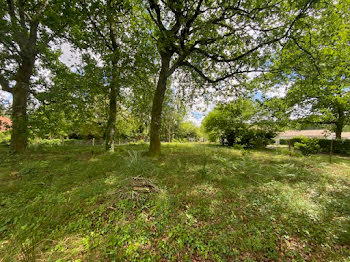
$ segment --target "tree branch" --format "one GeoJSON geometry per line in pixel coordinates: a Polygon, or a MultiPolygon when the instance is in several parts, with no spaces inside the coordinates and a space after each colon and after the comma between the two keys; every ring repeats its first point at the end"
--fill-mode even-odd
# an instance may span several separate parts
{"type": "Polygon", "coordinates": [[[314,63],[314,65],[319,75],[321,75],[320,69],[317,64],[316,59],[311,52],[307,50],[299,44],[299,43],[296,38],[292,36],[291,38],[300,50],[301,50],[307,54],[311,57],[314,63]]]}
{"type": "Polygon", "coordinates": [[[85,10],[88,16],[88,17],[94,28],[100,37],[101,37],[105,44],[107,48],[113,51],[113,49],[112,47],[107,40],[105,36],[98,27],[92,17],[89,11],[86,7],[86,5],[85,1],[80,0],[80,3],[85,10]]]}
{"type": "MultiPolygon", "coordinates": [[[[115,25],[113,20],[112,18],[109,10],[107,10],[107,17],[109,30],[109,34],[112,45],[113,51],[117,50],[118,46],[117,41],[116,43],[116,38],[114,28],[115,25]]],[[[107,3],[109,9],[112,10],[113,7],[112,6],[110,1],[108,0],[107,3]]]]}
{"type": "Polygon", "coordinates": [[[2,88],[2,90],[7,92],[12,93],[12,88],[10,88],[9,83],[9,82],[1,73],[0,76],[0,84],[2,88]]]}
{"type": "MultiPolygon", "coordinates": [[[[259,49],[267,45],[268,45],[281,41],[282,39],[287,37],[297,21],[301,18],[306,11],[315,0],[309,0],[304,7],[294,19],[287,29],[284,34],[279,37],[264,42],[259,44],[256,46],[245,52],[244,53],[232,58],[225,58],[217,54],[212,55],[198,48],[194,48],[194,51],[196,51],[215,61],[216,62],[234,62],[239,60],[259,49]]],[[[230,35],[230,33],[229,33],[225,35],[217,38],[197,40],[193,46],[195,46],[198,44],[202,44],[213,43],[221,39],[230,35]]],[[[219,23],[219,21],[218,21],[211,22],[215,24],[219,23]]]]}
{"type": "Polygon", "coordinates": [[[160,8],[158,4],[156,4],[154,0],[148,0],[148,1],[150,5],[150,10],[148,10],[152,18],[158,26],[161,31],[166,31],[166,30],[162,22],[161,15],[161,13],[160,8]],[[151,15],[151,10],[153,10],[155,10],[157,18],[156,19],[151,15]]]}
{"type": "Polygon", "coordinates": [[[48,0],[46,0],[42,2],[40,8],[39,6],[38,10],[32,19],[32,21],[38,21],[40,17],[45,10],[48,4],[48,0]]]}
{"type": "Polygon", "coordinates": [[[258,70],[235,70],[235,71],[224,76],[220,77],[216,79],[212,79],[206,75],[198,68],[187,61],[184,61],[180,64],[182,65],[192,69],[199,74],[200,78],[201,77],[208,82],[212,84],[214,84],[222,81],[228,78],[233,77],[236,75],[240,74],[251,73],[267,73],[272,71],[258,70]]]}
{"type": "Polygon", "coordinates": [[[14,27],[16,25],[16,21],[18,21],[18,19],[15,14],[14,6],[12,0],[7,0],[7,4],[9,9],[9,14],[11,18],[11,22],[14,27]]]}

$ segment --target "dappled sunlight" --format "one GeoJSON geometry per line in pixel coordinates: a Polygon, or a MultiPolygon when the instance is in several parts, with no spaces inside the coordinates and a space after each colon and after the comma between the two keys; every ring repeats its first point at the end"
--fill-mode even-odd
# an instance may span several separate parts
{"type": "Polygon", "coordinates": [[[212,186],[213,185],[207,184],[202,184],[194,187],[192,191],[191,190],[190,195],[201,196],[206,197],[215,196],[215,194],[219,191],[212,186]]]}
{"type": "Polygon", "coordinates": [[[277,205],[284,208],[286,213],[305,215],[309,217],[310,219],[315,221],[319,220],[322,215],[322,212],[324,212],[323,206],[316,203],[312,200],[313,196],[318,194],[315,190],[309,189],[305,191],[301,192],[301,190],[290,187],[279,182],[272,182],[264,185],[264,186],[268,192],[268,197],[270,200],[272,205],[277,205]]]}
{"type": "Polygon", "coordinates": [[[93,155],[90,148],[76,150],[69,162],[62,152],[46,155],[32,154],[29,159],[23,158],[19,166],[0,165],[7,173],[2,181],[0,218],[2,223],[0,254],[19,256],[24,252],[20,248],[30,235],[34,248],[35,258],[66,259],[112,260],[121,257],[127,260],[136,260],[143,256],[173,260],[183,260],[183,254],[202,260],[213,260],[219,254],[223,258],[262,260],[277,260],[282,257],[307,260],[332,258],[336,261],[348,254],[346,247],[349,238],[350,208],[348,201],[350,194],[349,174],[350,164],[345,160],[336,158],[333,164],[310,157],[285,156],[272,151],[258,151],[244,152],[229,148],[190,144],[168,144],[160,158],[152,158],[142,155],[144,145],[121,146],[114,155],[96,151],[93,155]],[[11,176],[11,172],[18,172],[17,178],[11,176]]]}

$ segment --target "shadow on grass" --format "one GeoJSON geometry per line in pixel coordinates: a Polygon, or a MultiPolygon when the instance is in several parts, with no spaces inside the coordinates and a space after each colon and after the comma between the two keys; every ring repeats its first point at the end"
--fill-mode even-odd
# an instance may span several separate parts
{"type": "MultiPolygon", "coordinates": [[[[178,260],[192,259],[213,260],[249,259],[254,260],[339,260],[349,255],[348,243],[349,235],[349,176],[342,178],[332,175],[333,170],[343,161],[339,160],[333,165],[310,158],[298,158],[280,155],[267,151],[252,151],[248,153],[214,145],[179,144],[163,146],[163,155],[159,158],[151,158],[141,155],[146,149],[146,145],[124,145],[117,148],[116,153],[104,153],[102,147],[79,147],[45,148],[33,151],[20,158],[6,160],[1,166],[7,174],[5,184],[0,190],[1,198],[0,224],[6,225],[0,231],[0,255],[18,257],[33,249],[37,258],[48,256],[52,259],[64,258],[69,259],[81,257],[112,260],[117,258],[131,260],[140,258],[178,260]],[[160,190],[146,190],[147,185],[134,186],[133,179],[142,177],[160,190]]],[[[344,168],[350,170],[350,166],[345,164],[344,168]]]]}

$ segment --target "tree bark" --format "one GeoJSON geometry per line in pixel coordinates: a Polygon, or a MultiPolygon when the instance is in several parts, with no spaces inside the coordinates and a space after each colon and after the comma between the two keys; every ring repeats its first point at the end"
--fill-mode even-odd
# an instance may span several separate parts
{"type": "Polygon", "coordinates": [[[167,54],[161,54],[161,69],[159,75],[157,86],[153,100],[151,115],[150,141],[149,155],[156,156],[160,155],[160,136],[161,120],[162,108],[164,97],[166,90],[166,86],[168,77],[171,55],[167,54]]]}
{"type": "Polygon", "coordinates": [[[115,133],[116,127],[117,105],[117,97],[119,94],[119,85],[118,81],[119,77],[119,69],[118,71],[116,67],[117,67],[116,63],[113,63],[113,67],[112,80],[110,85],[109,102],[109,113],[106,130],[105,143],[105,147],[106,151],[113,152],[114,152],[115,148],[115,133]]]}
{"type": "Polygon", "coordinates": [[[341,139],[341,136],[345,121],[345,117],[346,118],[343,110],[339,105],[338,110],[338,119],[336,123],[335,133],[336,135],[336,139],[341,139]]]}
{"type": "Polygon", "coordinates": [[[12,91],[13,98],[12,113],[12,127],[10,149],[11,152],[16,153],[23,151],[26,149],[28,142],[28,126],[27,107],[29,92],[30,78],[32,74],[34,65],[34,59],[25,60],[19,69],[16,76],[16,84],[12,91]]]}
{"type": "Polygon", "coordinates": [[[341,123],[337,123],[336,126],[335,132],[336,136],[336,139],[341,139],[341,137],[343,126],[341,123]]]}

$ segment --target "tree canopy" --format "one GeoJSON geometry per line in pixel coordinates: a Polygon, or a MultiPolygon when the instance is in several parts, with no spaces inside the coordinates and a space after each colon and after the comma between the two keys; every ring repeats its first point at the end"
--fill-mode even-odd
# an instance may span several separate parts
{"type": "Polygon", "coordinates": [[[0,30],[4,36],[0,40],[0,88],[12,95],[12,135],[11,150],[20,152],[25,149],[29,137],[67,137],[71,136],[100,138],[104,140],[106,150],[113,151],[115,141],[142,139],[150,142],[149,154],[160,155],[160,142],[199,136],[198,130],[185,120],[196,98],[208,101],[214,97],[223,100],[230,96],[236,98],[236,103],[224,103],[218,106],[206,117],[203,125],[213,137],[217,137],[233,123],[226,122],[228,114],[237,127],[252,130],[250,121],[261,129],[276,129],[293,121],[330,126],[340,139],[342,130],[349,122],[350,103],[349,99],[349,19],[349,1],[333,2],[323,2],[314,0],[290,1],[201,1],[184,0],[178,1],[137,0],[109,1],[94,0],[60,1],[19,1],[10,0],[1,2],[1,17],[0,30]],[[71,68],[60,62],[60,56],[66,50],[59,50],[61,43],[69,44],[79,58],[71,68]],[[253,97],[257,89],[261,94],[261,99],[249,100],[242,98],[242,94],[253,97]],[[271,89],[283,89],[281,97],[270,97],[271,89]]]}
{"type": "MultiPolygon", "coordinates": [[[[315,14],[304,19],[303,23],[306,30],[303,32],[299,32],[292,38],[292,42],[282,48],[275,56],[272,62],[279,73],[269,74],[272,80],[269,84],[282,86],[286,86],[286,94],[283,102],[287,107],[283,109],[288,112],[288,116],[297,121],[311,124],[328,125],[332,131],[336,131],[336,137],[341,139],[341,133],[345,125],[349,124],[350,110],[349,70],[350,40],[349,21],[348,17],[350,10],[350,5],[349,1],[342,1],[333,3],[321,3],[319,8],[315,14]]],[[[265,78],[261,81],[265,82],[265,78]]]]}

